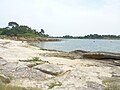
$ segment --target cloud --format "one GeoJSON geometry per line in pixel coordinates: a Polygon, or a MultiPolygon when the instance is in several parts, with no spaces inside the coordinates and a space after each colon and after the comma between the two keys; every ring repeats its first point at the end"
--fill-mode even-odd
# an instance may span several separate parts
{"type": "Polygon", "coordinates": [[[63,35],[67,34],[74,35],[83,35],[92,33],[105,34],[116,34],[120,33],[119,31],[120,27],[119,25],[120,23],[120,1],[118,0],[1,0],[0,7],[1,14],[0,18],[1,22],[0,21],[0,26],[6,26],[8,21],[15,21],[21,24],[23,24],[31,26],[32,28],[36,28],[38,31],[41,28],[45,29],[46,32],[51,35],[63,35]]]}

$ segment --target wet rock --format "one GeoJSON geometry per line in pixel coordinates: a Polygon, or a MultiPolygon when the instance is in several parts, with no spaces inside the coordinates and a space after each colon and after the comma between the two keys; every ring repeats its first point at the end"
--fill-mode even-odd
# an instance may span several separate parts
{"type": "Polygon", "coordinates": [[[62,73],[63,71],[59,66],[52,64],[44,64],[42,65],[38,65],[34,67],[33,68],[41,71],[48,74],[57,76],[58,75],[62,73]]]}
{"type": "Polygon", "coordinates": [[[76,50],[69,53],[73,53],[80,54],[83,53],[88,53],[89,51],[80,50],[76,50]]]}
{"type": "Polygon", "coordinates": [[[82,55],[80,54],[78,54],[70,52],[61,52],[57,53],[59,52],[55,53],[57,52],[53,53],[41,54],[40,55],[51,57],[58,57],[70,59],[81,59],[82,57],[82,55]]]}
{"type": "Polygon", "coordinates": [[[87,53],[83,54],[83,58],[97,59],[109,59],[120,60],[120,54],[106,53],[97,52],[95,53],[87,53]]]}
{"type": "Polygon", "coordinates": [[[0,74],[0,79],[2,82],[3,83],[10,83],[10,78],[4,75],[5,74],[0,74]]]}

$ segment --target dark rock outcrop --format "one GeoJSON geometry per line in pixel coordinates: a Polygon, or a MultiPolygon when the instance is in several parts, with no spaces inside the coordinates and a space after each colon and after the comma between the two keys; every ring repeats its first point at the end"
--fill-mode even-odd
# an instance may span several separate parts
{"type": "Polygon", "coordinates": [[[104,53],[100,52],[97,52],[93,53],[87,53],[83,54],[83,58],[94,59],[109,59],[120,60],[120,54],[117,54],[113,53],[115,54],[111,53],[104,53]]]}

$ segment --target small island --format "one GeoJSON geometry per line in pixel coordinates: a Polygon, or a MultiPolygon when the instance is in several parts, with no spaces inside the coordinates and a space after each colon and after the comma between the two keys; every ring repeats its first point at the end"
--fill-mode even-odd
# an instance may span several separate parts
{"type": "Polygon", "coordinates": [[[27,42],[34,41],[60,41],[60,39],[51,38],[50,39],[48,34],[45,34],[45,30],[44,29],[40,29],[40,31],[36,30],[37,29],[32,29],[32,28],[26,25],[19,25],[18,23],[11,21],[13,22],[9,22],[7,27],[1,28],[0,29],[0,38],[3,39],[19,40],[24,41],[29,41],[27,42]]]}
{"type": "Polygon", "coordinates": [[[105,35],[93,34],[89,34],[91,35],[79,36],[75,36],[67,35],[59,37],[55,37],[55,38],[59,38],[72,39],[109,39],[107,40],[112,39],[114,40],[117,39],[119,40],[120,39],[120,35],[105,35]]]}

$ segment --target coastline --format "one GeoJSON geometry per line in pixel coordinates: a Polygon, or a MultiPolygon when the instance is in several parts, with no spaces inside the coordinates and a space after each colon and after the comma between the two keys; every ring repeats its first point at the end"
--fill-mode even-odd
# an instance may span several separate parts
{"type": "Polygon", "coordinates": [[[6,39],[10,40],[21,41],[34,42],[38,42],[41,41],[39,42],[46,41],[62,41],[62,39],[55,38],[41,37],[17,37],[13,36],[15,37],[11,36],[13,37],[7,36],[9,37],[0,37],[0,39],[6,39]]]}
{"type": "Polygon", "coordinates": [[[119,66],[114,65],[110,59],[110,61],[100,60],[93,59],[87,58],[82,58],[81,55],[88,52],[82,51],[76,51],[67,53],[65,52],[50,50],[43,50],[37,47],[29,45],[30,44],[26,42],[2,39],[0,39],[0,55],[1,59],[0,60],[1,61],[0,63],[2,70],[0,68],[0,75],[2,74],[6,76],[8,75],[8,74],[12,76],[13,79],[11,80],[10,81],[9,85],[16,85],[24,87],[36,87],[40,88],[43,90],[48,90],[50,82],[51,83],[56,83],[60,82],[63,84],[59,86],[57,86],[57,84],[50,90],[70,90],[68,89],[72,88],[72,90],[83,90],[88,89],[95,90],[99,90],[99,87],[101,90],[105,90],[103,88],[109,87],[102,82],[105,81],[107,79],[115,78],[117,80],[118,78],[112,76],[119,75],[120,75],[119,72],[113,71],[115,70],[119,71],[120,70],[119,66]],[[52,69],[53,67],[52,71],[42,72],[48,69],[45,68],[45,65],[51,65],[52,69]],[[39,57],[40,61],[38,60],[30,62],[30,61],[25,62],[25,60],[30,60],[34,57],[39,57]],[[63,73],[57,76],[50,73],[55,73],[54,70],[56,70],[56,72],[61,72],[63,73]],[[2,63],[4,62],[3,61],[7,63],[3,64],[2,63]],[[18,76],[16,76],[15,78],[16,72],[18,76]],[[33,67],[28,67],[31,65],[33,67]],[[32,74],[35,72],[36,72],[36,74],[32,74]],[[22,60],[23,60],[23,62],[19,61],[22,60]],[[14,69],[15,67],[15,71],[13,71],[14,69]],[[21,73],[23,73],[23,74],[22,76],[21,73]],[[27,74],[24,75],[24,73],[25,73],[27,74]],[[115,73],[110,73],[113,72],[115,73]],[[42,71],[41,69],[42,67],[42,71]],[[7,69],[7,73],[6,71],[7,69]],[[19,72],[19,76],[18,74],[19,72]],[[23,78],[24,76],[24,80],[23,78]]]}

